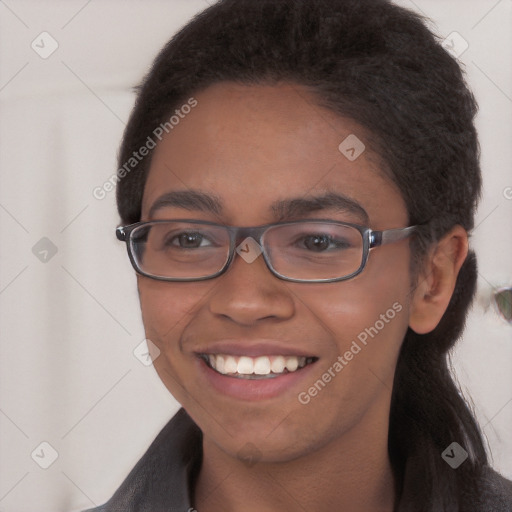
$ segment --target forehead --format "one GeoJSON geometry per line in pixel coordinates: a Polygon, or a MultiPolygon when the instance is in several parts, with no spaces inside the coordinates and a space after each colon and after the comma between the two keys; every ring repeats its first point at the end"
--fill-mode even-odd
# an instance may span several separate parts
{"type": "Polygon", "coordinates": [[[219,83],[193,96],[198,104],[178,121],[156,146],[144,192],[142,218],[147,218],[152,205],[162,194],[172,191],[200,190],[215,196],[222,204],[221,215],[225,223],[258,223],[273,222],[275,211],[270,205],[291,198],[319,196],[334,192],[363,204],[370,218],[379,217],[379,210],[388,209],[389,222],[402,223],[407,221],[406,210],[400,192],[382,170],[377,156],[372,150],[365,131],[354,122],[343,118],[318,105],[311,94],[303,87],[293,84],[265,85],[243,85],[231,83],[219,83]]]}

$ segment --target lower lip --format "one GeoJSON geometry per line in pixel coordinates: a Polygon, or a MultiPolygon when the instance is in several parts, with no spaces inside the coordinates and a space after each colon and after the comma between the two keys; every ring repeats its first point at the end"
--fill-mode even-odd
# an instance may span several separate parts
{"type": "Polygon", "coordinates": [[[217,391],[228,396],[246,401],[258,401],[272,398],[280,395],[294,387],[307,378],[316,362],[309,364],[297,371],[283,374],[279,376],[271,378],[255,379],[249,379],[239,378],[223,375],[209,367],[203,359],[197,358],[200,374],[206,378],[208,384],[217,391]]]}

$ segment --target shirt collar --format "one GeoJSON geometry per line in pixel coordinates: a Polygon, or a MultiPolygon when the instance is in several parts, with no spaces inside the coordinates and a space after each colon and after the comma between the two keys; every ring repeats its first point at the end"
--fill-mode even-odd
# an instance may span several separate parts
{"type": "Polygon", "coordinates": [[[182,407],[162,430],[110,500],[104,506],[94,509],[88,512],[187,512],[192,506],[193,491],[200,467],[202,458],[202,434],[200,430],[182,407]]]}

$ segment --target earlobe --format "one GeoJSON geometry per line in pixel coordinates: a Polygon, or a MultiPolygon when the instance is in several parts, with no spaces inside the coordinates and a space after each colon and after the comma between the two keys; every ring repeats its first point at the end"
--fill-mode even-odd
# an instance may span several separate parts
{"type": "Polygon", "coordinates": [[[435,329],[445,312],[451,299],[460,269],[467,256],[468,250],[468,236],[466,230],[461,225],[456,225],[439,240],[430,250],[424,261],[423,268],[418,277],[415,288],[412,292],[412,296],[409,319],[409,327],[418,334],[425,334],[435,329]]]}

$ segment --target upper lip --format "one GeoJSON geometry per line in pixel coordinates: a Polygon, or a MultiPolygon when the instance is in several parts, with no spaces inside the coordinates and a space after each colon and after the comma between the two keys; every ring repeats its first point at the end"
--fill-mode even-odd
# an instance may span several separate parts
{"type": "Polygon", "coordinates": [[[276,340],[250,340],[238,339],[236,340],[222,340],[209,342],[200,348],[193,350],[197,354],[222,354],[238,356],[248,356],[255,357],[267,355],[275,355],[309,357],[317,357],[306,350],[291,346],[291,343],[286,343],[276,340]]]}

